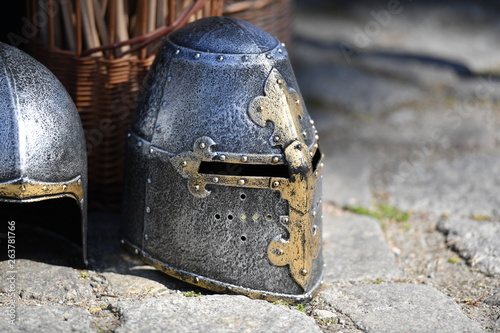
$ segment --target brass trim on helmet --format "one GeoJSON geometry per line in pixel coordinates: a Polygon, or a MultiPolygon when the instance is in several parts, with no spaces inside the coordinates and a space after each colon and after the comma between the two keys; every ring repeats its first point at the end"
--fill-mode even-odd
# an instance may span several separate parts
{"type": "Polygon", "coordinates": [[[313,224],[315,212],[311,211],[313,204],[314,185],[318,174],[312,170],[312,158],[305,153],[305,143],[295,141],[286,147],[285,152],[292,176],[284,183],[277,180],[273,183],[281,193],[282,197],[288,201],[290,208],[289,216],[281,219],[289,232],[289,238],[285,239],[282,235],[276,236],[268,247],[268,255],[272,263],[278,266],[289,265],[292,276],[298,284],[307,289],[311,276],[313,261],[319,254],[320,242],[320,235],[319,228],[313,224]]]}
{"type": "Polygon", "coordinates": [[[304,133],[307,137],[308,132],[303,133],[301,123],[300,123],[304,114],[303,108],[300,96],[293,88],[289,87],[277,69],[273,67],[266,81],[264,89],[265,96],[259,96],[253,99],[248,108],[248,113],[253,122],[262,127],[266,126],[267,121],[274,122],[274,132],[270,139],[271,146],[281,145],[284,148],[289,145],[292,141],[299,140],[304,142],[304,133]]]}
{"type": "Polygon", "coordinates": [[[124,247],[131,252],[141,257],[143,261],[168,275],[193,285],[220,293],[241,294],[253,299],[261,299],[272,302],[283,300],[292,304],[303,303],[312,299],[319,291],[319,286],[323,284],[324,268],[323,266],[319,278],[315,285],[307,293],[297,295],[271,292],[260,290],[255,290],[228,283],[225,283],[177,268],[156,259],[127,240],[122,238],[121,242],[124,247]]]}
{"type": "Polygon", "coordinates": [[[38,201],[43,200],[48,196],[54,197],[55,196],[70,196],[78,200],[84,199],[84,192],[81,177],[79,176],[66,182],[53,183],[44,182],[40,182],[25,178],[19,178],[9,182],[4,183],[0,183],[0,197],[12,198],[20,200],[30,199],[30,201],[38,201]]]}
{"type": "Polygon", "coordinates": [[[218,161],[227,163],[254,164],[262,164],[285,165],[286,163],[283,154],[239,154],[231,153],[217,152],[214,161],[218,161]]]}
{"type": "MultiPolygon", "coordinates": [[[[221,156],[223,161],[233,162],[238,161],[242,164],[241,157],[248,155],[247,164],[265,164],[263,161],[272,161],[268,163],[269,166],[272,162],[274,157],[278,157],[277,165],[287,165],[289,169],[292,158],[291,154],[286,164],[280,161],[286,160],[286,157],[278,155],[249,155],[219,152],[212,151],[212,147],[217,144],[209,137],[202,137],[196,140],[192,151],[179,154],[170,158],[170,161],[177,172],[179,172],[183,178],[189,179],[188,183],[188,187],[190,191],[194,196],[202,198],[206,197],[211,193],[205,189],[206,185],[219,185],[234,186],[252,188],[269,188],[289,193],[284,195],[284,199],[291,200],[293,195],[296,191],[297,184],[290,187],[290,184],[295,183],[292,177],[251,176],[231,174],[228,170],[228,174],[214,173],[199,173],[201,163],[209,161],[221,161],[221,156]],[[239,160],[235,159],[237,155],[241,158],[239,160]],[[225,157],[231,155],[231,160],[225,157]]],[[[316,168],[311,177],[317,179],[324,165],[321,162],[323,157],[322,154],[316,168]]],[[[304,151],[314,152],[311,154],[304,153],[303,159],[311,161],[310,155],[314,155],[318,150],[315,144],[310,151],[306,148],[304,151]]],[[[306,144],[298,142],[301,148],[306,144]]],[[[309,162],[309,168],[312,170],[311,162],[309,162]]],[[[302,211],[305,209],[296,207],[302,211]]]]}

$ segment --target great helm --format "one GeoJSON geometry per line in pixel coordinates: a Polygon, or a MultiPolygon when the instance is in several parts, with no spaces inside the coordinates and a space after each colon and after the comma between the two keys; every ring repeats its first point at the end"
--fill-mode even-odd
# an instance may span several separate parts
{"type": "Polygon", "coordinates": [[[86,263],[86,208],[87,164],[85,143],[83,129],[75,105],[62,85],[49,70],[27,54],[11,46],[0,43],[0,220],[14,221],[17,228],[28,223],[37,229],[41,227],[65,236],[80,248],[83,254],[82,259],[86,263]]]}
{"type": "Polygon", "coordinates": [[[190,283],[220,292],[239,293],[255,298],[276,299],[283,298],[298,302],[309,299],[321,280],[323,272],[323,260],[321,252],[321,159],[315,127],[304,106],[284,45],[266,32],[247,22],[227,17],[210,17],[193,22],[168,36],[147,77],[128,142],[124,210],[123,243],[147,262],[170,275],[190,283]]]}

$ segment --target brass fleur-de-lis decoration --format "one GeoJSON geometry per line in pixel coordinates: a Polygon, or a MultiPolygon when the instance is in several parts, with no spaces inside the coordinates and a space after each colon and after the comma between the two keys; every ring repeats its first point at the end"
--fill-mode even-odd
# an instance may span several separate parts
{"type": "Polygon", "coordinates": [[[284,224],[290,235],[286,239],[283,234],[276,236],[268,246],[268,255],[272,263],[278,266],[289,265],[290,271],[293,278],[302,288],[306,289],[311,278],[313,260],[318,256],[320,235],[318,228],[313,225],[313,214],[312,209],[313,191],[317,176],[313,171],[312,160],[309,150],[303,138],[301,121],[304,113],[299,94],[293,89],[289,87],[277,69],[272,69],[265,84],[264,92],[265,96],[258,96],[249,104],[249,114],[252,120],[261,127],[265,126],[267,121],[274,122],[274,131],[270,140],[273,145],[282,146],[290,175],[288,179],[278,178],[271,180],[272,188],[281,192],[282,197],[288,201],[290,207],[289,216],[280,216],[280,221],[284,224]]]}

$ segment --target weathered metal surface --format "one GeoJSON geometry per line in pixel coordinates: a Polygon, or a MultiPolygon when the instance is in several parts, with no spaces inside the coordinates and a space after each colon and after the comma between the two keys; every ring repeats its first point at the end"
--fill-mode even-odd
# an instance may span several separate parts
{"type": "Polygon", "coordinates": [[[318,135],[301,99],[284,44],[248,22],[217,17],[199,20],[172,34],[168,37],[148,76],[128,141],[127,178],[124,208],[123,243],[149,263],[170,275],[191,283],[217,291],[242,293],[251,297],[268,299],[285,298],[295,301],[308,300],[319,284],[323,273],[323,259],[321,253],[321,154],[318,149],[318,135]]]}
{"type": "MultiPolygon", "coordinates": [[[[64,221],[65,223],[78,225],[75,229],[81,230],[81,245],[83,252],[83,260],[86,261],[86,208],[87,164],[85,143],[83,129],[75,105],[62,85],[50,71],[31,57],[16,48],[0,43],[0,202],[19,203],[26,204],[33,201],[42,201],[62,197],[72,197],[82,211],[76,221],[64,221]]],[[[9,217],[9,205],[3,205],[1,215],[9,217]]],[[[31,218],[33,224],[37,224],[37,215],[31,218]]]]}

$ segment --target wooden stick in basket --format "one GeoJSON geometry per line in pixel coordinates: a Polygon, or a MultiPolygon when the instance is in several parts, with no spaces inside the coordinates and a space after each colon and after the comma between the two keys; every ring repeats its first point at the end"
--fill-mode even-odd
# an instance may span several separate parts
{"type": "Polygon", "coordinates": [[[155,30],[156,26],[156,14],[155,14],[157,10],[157,2],[152,0],[150,0],[149,2],[148,0],[147,15],[147,30],[146,30],[148,33],[154,30],[155,30]]]}
{"type": "Polygon", "coordinates": [[[148,3],[146,1],[142,0],[137,2],[136,11],[136,22],[133,36],[136,37],[146,34],[147,24],[148,7],[148,3]]]}
{"type": "Polygon", "coordinates": [[[82,43],[83,45],[82,38],[82,21],[81,4],[81,0],[75,0],[75,23],[76,31],[75,35],[76,43],[76,52],[79,56],[82,52],[83,48],[82,43]]]}
{"type": "Polygon", "coordinates": [[[102,45],[100,41],[98,28],[97,28],[96,24],[96,20],[94,6],[93,0],[87,0],[88,12],[90,26],[92,35],[92,39],[94,43],[98,45],[102,45]]]}
{"type": "MultiPolygon", "coordinates": [[[[142,41],[141,43],[133,47],[125,53],[131,53],[141,49],[145,47],[165,35],[169,32],[188,23],[189,18],[193,16],[196,12],[203,8],[204,4],[209,0],[194,0],[183,10],[181,14],[171,25],[167,26],[161,27],[143,37],[137,38],[137,42],[142,41]]],[[[130,43],[135,43],[136,40],[132,41],[131,39],[130,43]]]]}
{"type": "Polygon", "coordinates": [[[203,12],[200,11],[201,14],[202,12],[202,17],[205,17],[210,16],[210,11],[212,4],[212,2],[207,2],[204,7],[203,10],[203,12]]]}
{"type": "MultiPolygon", "coordinates": [[[[189,0],[182,0],[181,10],[183,10],[188,7],[191,1],[189,0]]],[[[197,18],[196,17],[194,12],[193,15],[190,16],[188,20],[188,23],[193,21],[197,18]]]]}
{"type": "Polygon", "coordinates": [[[53,0],[49,0],[47,1],[48,25],[48,29],[49,45],[52,50],[56,47],[57,43],[60,39],[60,36],[57,35],[57,31],[55,29],[55,23],[54,21],[56,20],[55,15],[53,4],[53,0]]]}
{"type": "Polygon", "coordinates": [[[72,5],[70,1],[62,1],[61,4],[61,9],[63,20],[64,31],[67,48],[71,51],[76,51],[76,44],[74,27],[72,18],[73,12],[72,5]]]}
{"type": "Polygon", "coordinates": [[[271,4],[272,0],[256,0],[254,1],[246,1],[236,2],[232,4],[227,5],[224,9],[224,14],[232,14],[246,10],[250,9],[255,10],[260,9],[270,4],[271,4]]]}
{"type": "MultiPolygon", "coordinates": [[[[155,30],[156,26],[156,16],[158,8],[157,7],[157,1],[151,0],[149,0],[147,6],[148,4],[147,9],[146,28],[146,32],[149,33],[155,30]]],[[[146,50],[146,47],[142,53],[141,51],[141,59],[145,59],[147,55],[147,54],[151,52],[152,48],[149,46],[146,50]]]]}
{"type": "MultiPolygon", "coordinates": [[[[38,32],[41,41],[47,44],[48,40],[47,24],[40,24],[40,22],[35,22],[35,25],[39,27],[38,32]]],[[[38,4],[37,9],[35,12],[42,12],[47,13],[47,5],[46,1],[37,0],[38,4]]],[[[35,14],[35,20],[37,16],[35,14]]]]}
{"type": "Polygon", "coordinates": [[[133,11],[129,14],[127,27],[128,27],[129,36],[133,38],[139,34],[139,29],[141,13],[141,9],[140,2],[138,1],[134,1],[136,2],[132,3],[133,11]]]}
{"type": "Polygon", "coordinates": [[[114,10],[116,5],[114,0],[109,0],[109,8],[110,6],[109,15],[109,20],[108,24],[109,30],[109,42],[114,45],[116,38],[116,11],[114,10]]]}
{"type": "Polygon", "coordinates": [[[166,11],[166,7],[165,0],[157,0],[156,21],[155,27],[157,28],[164,25],[165,23],[166,11]]]}
{"type": "MultiPolygon", "coordinates": [[[[147,33],[148,25],[148,2],[144,1],[139,1],[140,7],[139,14],[140,12],[140,20],[137,22],[140,24],[138,24],[136,36],[142,36],[146,34],[147,33]]],[[[140,52],[140,58],[143,59],[146,57],[146,49],[141,49],[140,52]]],[[[149,3],[151,2],[150,0],[149,3]]]]}
{"type": "Polygon", "coordinates": [[[81,2],[82,16],[84,37],[88,48],[93,48],[101,46],[99,39],[98,33],[95,24],[95,17],[94,13],[92,0],[82,0],[81,2]]]}
{"type": "Polygon", "coordinates": [[[216,3],[212,2],[213,11],[211,15],[213,16],[222,15],[223,15],[224,9],[224,0],[216,0],[216,3]]]}
{"type": "MultiPolygon", "coordinates": [[[[129,16],[125,10],[124,0],[115,0],[116,20],[116,42],[120,43],[129,40],[129,35],[127,29],[126,19],[125,16],[129,16]]],[[[128,45],[124,45],[121,49],[122,53],[130,48],[128,45]]]]}
{"type": "Polygon", "coordinates": [[[108,31],[105,20],[104,14],[101,9],[101,5],[98,0],[93,0],[93,6],[98,33],[102,44],[106,45],[109,44],[108,31]]]}
{"type": "Polygon", "coordinates": [[[176,12],[175,1],[168,1],[168,6],[169,4],[168,11],[168,24],[171,25],[175,21],[176,17],[176,12]]]}
{"type": "Polygon", "coordinates": [[[100,0],[101,5],[100,8],[103,15],[103,18],[106,13],[108,4],[108,0],[100,0]]]}
{"type": "Polygon", "coordinates": [[[81,0],[82,21],[83,33],[84,40],[87,45],[87,48],[92,48],[92,45],[94,45],[92,38],[92,34],[91,29],[89,23],[87,0],[81,0]]]}
{"type": "Polygon", "coordinates": [[[138,44],[123,54],[128,54],[136,51],[142,48],[159,39],[176,28],[184,25],[187,21],[191,15],[202,8],[205,4],[207,0],[195,0],[190,6],[183,11],[179,18],[178,18],[170,25],[161,27],[150,33],[146,35],[138,37],[133,38],[125,41],[107,45],[94,49],[87,50],[81,54],[84,56],[100,51],[109,50],[121,47],[132,44],[138,44]]]}

